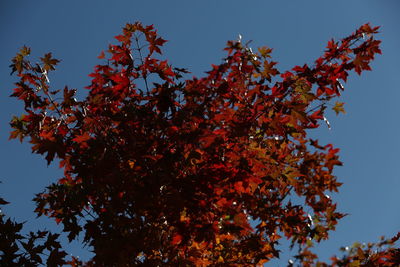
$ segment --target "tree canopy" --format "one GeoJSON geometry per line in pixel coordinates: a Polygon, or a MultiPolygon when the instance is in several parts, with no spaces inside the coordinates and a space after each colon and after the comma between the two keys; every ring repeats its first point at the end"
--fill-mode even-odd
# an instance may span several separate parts
{"type": "MultiPolygon", "coordinates": [[[[189,78],[188,70],[171,66],[162,56],[162,47],[165,42],[153,27],[135,23],[124,26],[122,34],[115,36],[119,44],[111,45],[98,58],[103,62],[95,67],[86,98],[77,101],[75,88],[54,89],[50,87],[48,75],[59,62],[51,53],[45,54],[37,64],[29,60],[30,49],[24,46],[12,61],[12,72],[17,74],[18,81],[12,95],[24,102],[24,114],[11,120],[12,131],[10,138],[30,141],[32,152],[43,155],[49,164],[56,160],[65,175],[36,196],[36,214],[50,217],[62,226],[70,241],[83,234],[83,242],[92,249],[94,257],[85,263],[75,257],[67,258],[55,234],[40,231],[26,236],[19,235],[22,225],[1,216],[2,252],[2,262],[9,264],[38,264],[47,259],[47,265],[124,266],[248,266],[261,265],[279,256],[279,245],[284,237],[299,249],[295,259],[300,266],[324,265],[311,250],[312,245],[326,239],[342,217],[329,193],[337,192],[341,184],[333,173],[335,166],[341,165],[338,155],[339,149],[309,137],[309,132],[328,123],[325,114],[329,108],[337,114],[344,112],[344,103],[337,101],[350,72],[360,73],[371,69],[370,64],[376,54],[381,54],[380,41],[374,38],[379,29],[366,24],[341,40],[330,40],[323,55],[311,65],[298,65],[287,71],[279,71],[271,57],[272,48],[261,47],[254,51],[241,40],[227,42],[226,57],[201,78],[189,78]],[[48,257],[42,257],[46,249],[48,257]]],[[[395,266],[400,263],[400,252],[392,246],[399,236],[375,244],[355,245],[341,258],[333,257],[331,266],[395,266]]]]}

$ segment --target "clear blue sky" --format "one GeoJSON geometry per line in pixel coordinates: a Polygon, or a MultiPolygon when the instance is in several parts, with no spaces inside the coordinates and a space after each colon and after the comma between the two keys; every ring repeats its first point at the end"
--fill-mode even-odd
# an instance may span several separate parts
{"type": "MultiPolygon", "coordinates": [[[[382,41],[383,55],[377,57],[372,66],[374,71],[365,73],[360,77],[354,73],[350,78],[342,98],[348,114],[337,117],[333,114],[328,115],[332,130],[323,127],[315,133],[324,143],[332,143],[341,149],[340,156],[345,165],[335,170],[343,184],[339,195],[333,197],[339,204],[339,210],[350,214],[340,224],[329,240],[320,245],[318,249],[325,258],[337,252],[340,246],[349,245],[356,241],[365,242],[377,240],[380,235],[390,236],[400,230],[400,210],[399,206],[400,168],[400,106],[397,102],[400,98],[400,15],[400,0],[340,0],[332,1],[310,0],[251,1],[223,0],[194,1],[182,0],[137,1],[133,0],[108,1],[104,0],[37,1],[25,0],[0,0],[0,95],[0,128],[0,159],[2,170],[0,174],[0,195],[13,203],[2,209],[6,214],[20,221],[27,221],[28,230],[43,227],[54,228],[53,224],[44,219],[35,221],[31,199],[47,185],[62,175],[56,165],[48,167],[41,157],[31,154],[29,144],[20,144],[16,141],[8,141],[10,128],[8,124],[10,116],[22,113],[22,105],[9,97],[16,78],[10,76],[9,61],[22,45],[31,46],[34,56],[40,56],[49,51],[62,61],[57,71],[50,76],[52,86],[61,88],[65,85],[80,89],[89,84],[88,75],[99,61],[96,57],[105,49],[126,22],[141,21],[145,24],[154,24],[162,36],[169,41],[165,47],[165,56],[174,66],[188,68],[198,77],[210,68],[211,63],[219,63],[224,54],[222,50],[227,40],[236,39],[239,33],[246,40],[253,40],[252,47],[267,45],[275,49],[273,55],[281,71],[304,63],[310,63],[322,53],[327,42],[331,37],[338,38],[348,35],[359,26],[367,22],[382,26],[379,37],[382,41]]],[[[72,244],[71,253],[79,256],[81,248],[72,244]]],[[[284,265],[283,259],[266,266],[284,265]]]]}

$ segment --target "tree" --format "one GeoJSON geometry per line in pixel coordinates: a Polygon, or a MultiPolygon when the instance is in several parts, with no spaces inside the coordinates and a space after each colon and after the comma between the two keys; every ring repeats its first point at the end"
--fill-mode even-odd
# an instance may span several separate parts
{"type": "MultiPolygon", "coordinates": [[[[98,57],[105,62],[95,67],[87,97],[79,102],[75,97],[76,89],[53,90],[49,85],[48,73],[60,62],[48,53],[35,65],[27,59],[31,50],[24,46],[14,59],[11,68],[19,78],[12,96],[24,101],[25,113],[11,120],[11,138],[28,139],[32,146],[32,152],[43,155],[49,164],[56,158],[65,175],[35,197],[37,215],[47,215],[62,225],[70,241],[83,232],[85,243],[93,249],[94,257],[85,265],[124,266],[134,265],[167,266],[247,266],[260,265],[279,256],[278,244],[284,235],[300,250],[296,258],[302,266],[316,264],[317,258],[309,249],[313,243],[326,239],[344,214],[338,212],[334,202],[326,193],[337,192],[340,185],[333,173],[334,167],[340,165],[337,148],[330,144],[323,145],[306,134],[327,121],[324,115],[330,105],[336,113],[344,112],[343,103],[330,104],[340,95],[350,71],[360,72],[371,69],[370,63],[379,51],[380,41],[373,38],[379,29],[366,24],[341,41],[329,40],[325,53],[312,65],[296,66],[289,71],[279,72],[271,58],[271,49],[263,46],[255,52],[240,40],[227,42],[227,55],[222,64],[213,66],[204,78],[184,79],[188,70],[174,67],[160,57],[165,40],[158,36],[154,27],[137,23],[126,25],[121,35],[115,36],[119,43],[111,46],[98,57]]],[[[373,246],[356,246],[342,259],[334,258],[332,265],[387,263],[391,266],[400,263],[398,250],[391,246],[398,238],[377,243],[382,252],[373,252],[373,246]]],[[[85,264],[74,258],[69,263],[74,266],[85,264]]],[[[65,254],[60,253],[57,261],[66,263],[65,254]]]]}

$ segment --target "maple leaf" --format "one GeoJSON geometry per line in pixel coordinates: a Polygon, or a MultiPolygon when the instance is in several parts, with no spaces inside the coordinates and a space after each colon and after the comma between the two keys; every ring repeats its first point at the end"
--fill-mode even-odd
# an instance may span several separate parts
{"type": "Polygon", "coordinates": [[[335,111],[336,115],[340,115],[338,114],[341,113],[345,114],[346,112],[344,108],[344,104],[346,103],[343,102],[336,102],[334,107],[331,109],[335,111]]]}
{"type": "Polygon", "coordinates": [[[274,76],[277,74],[279,74],[279,71],[275,68],[273,67],[278,63],[276,62],[270,61],[265,60],[263,64],[264,69],[263,69],[261,73],[261,77],[262,77],[268,80],[269,81],[271,81],[272,76],[274,76]]]}
{"type": "Polygon", "coordinates": [[[264,58],[268,58],[272,57],[269,55],[272,53],[272,49],[266,46],[262,46],[264,47],[259,47],[258,50],[262,57],[264,58]]]}
{"type": "Polygon", "coordinates": [[[31,49],[29,47],[25,46],[24,46],[20,49],[20,53],[19,54],[25,57],[26,56],[27,56],[31,53],[31,49]]]}
{"type": "Polygon", "coordinates": [[[353,63],[355,67],[355,71],[360,75],[363,70],[371,70],[371,68],[369,65],[370,57],[365,55],[357,54],[354,60],[353,59],[353,63]]]}
{"type": "Polygon", "coordinates": [[[72,139],[72,141],[74,141],[80,144],[81,143],[83,143],[89,140],[90,138],[91,140],[91,135],[90,137],[89,133],[85,132],[81,135],[79,135],[72,139]]]}
{"type": "Polygon", "coordinates": [[[40,58],[43,64],[43,68],[45,71],[54,70],[55,70],[55,67],[60,61],[57,59],[52,58],[52,53],[47,53],[43,56],[45,57],[40,58]]]}

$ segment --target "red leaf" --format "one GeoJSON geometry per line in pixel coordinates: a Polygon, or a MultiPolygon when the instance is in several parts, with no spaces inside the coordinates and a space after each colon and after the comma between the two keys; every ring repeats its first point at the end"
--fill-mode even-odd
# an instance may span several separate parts
{"type": "Polygon", "coordinates": [[[313,114],[309,116],[310,119],[315,120],[323,119],[323,112],[322,114],[321,110],[315,110],[317,111],[313,112],[313,114]]]}
{"type": "Polygon", "coordinates": [[[55,140],[54,136],[54,132],[52,131],[41,131],[39,135],[41,137],[46,140],[53,141],[55,140]]]}
{"type": "Polygon", "coordinates": [[[78,143],[82,143],[87,141],[92,138],[91,137],[86,131],[84,134],[77,136],[71,140],[74,141],[78,143]]]}
{"type": "Polygon", "coordinates": [[[243,182],[241,181],[237,182],[234,185],[234,187],[237,193],[242,194],[240,193],[245,193],[246,191],[246,190],[243,186],[243,182]]]}
{"type": "Polygon", "coordinates": [[[179,234],[175,234],[172,239],[171,244],[174,245],[178,245],[180,244],[182,240],[182,236],[179,234]]]}

